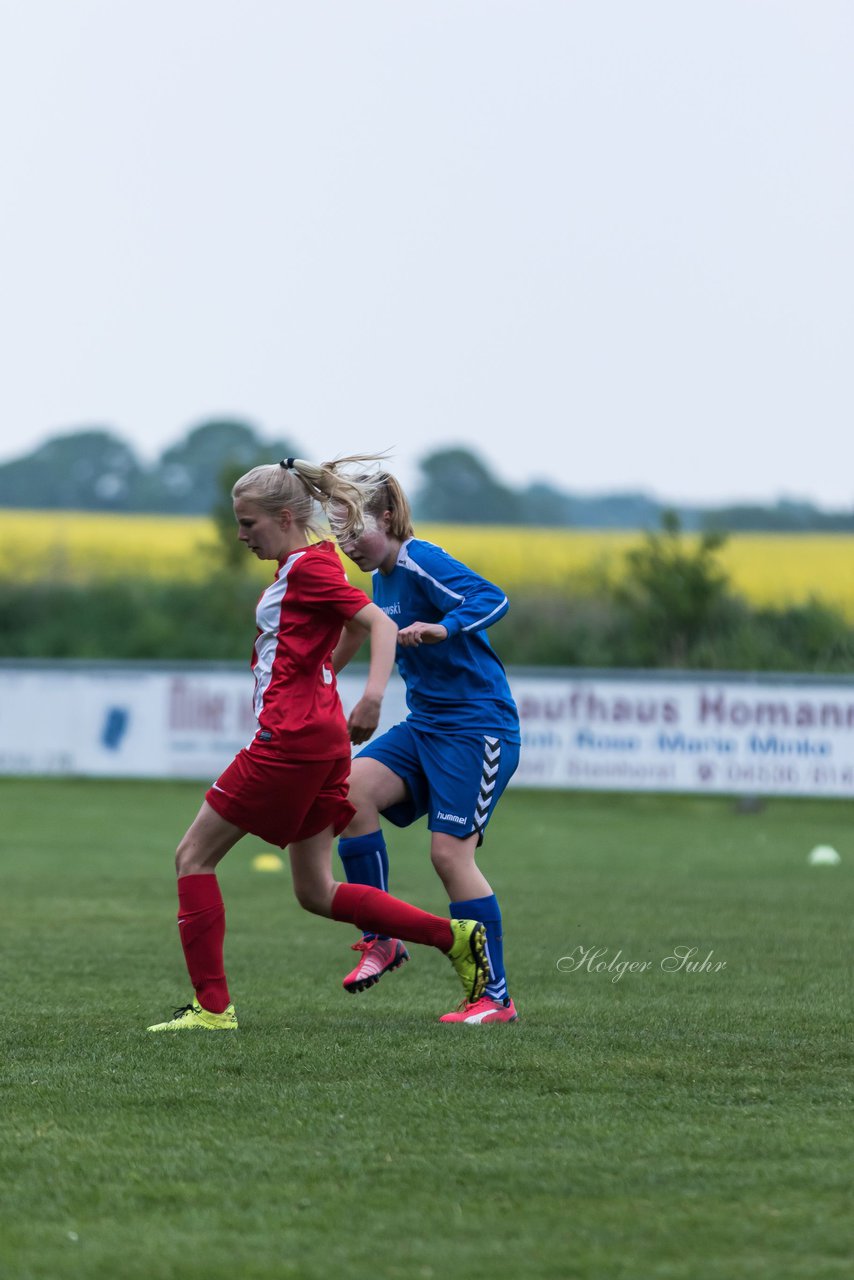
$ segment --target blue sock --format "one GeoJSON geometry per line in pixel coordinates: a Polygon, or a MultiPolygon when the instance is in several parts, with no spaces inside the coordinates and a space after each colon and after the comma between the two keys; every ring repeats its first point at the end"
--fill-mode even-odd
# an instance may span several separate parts
{"type": "MultiPolygon", "coordinates": [[[[361,836],[353,837],[340,837],[338,844],[338,851],[348,883],[364,884],[388,892],[389,864],[387,850],[382,830],[361,836]]],[[[372,933],[365,933],[364,938],[371,939],[378,936],[372,933]]]]}
{"type": "Polygon", "coordinates": [[[491,976],[485,988],[485,995],[494,1000],[502,1002],[509,999],[504,966],[502,920],[497,899],[494,894],[487,897],[450,903],[450,913],[452,918],[478,920],[485,925],[487,933],[487,945],[491,976]]]}

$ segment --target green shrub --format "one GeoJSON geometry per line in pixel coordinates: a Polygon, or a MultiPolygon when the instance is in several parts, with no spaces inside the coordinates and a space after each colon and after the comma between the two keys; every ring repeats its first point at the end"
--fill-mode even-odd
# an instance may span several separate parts
{"type": "Polygon", "coordinates": [[[258,594],[257,585],[234,575],[221,574],[214,582],[192,584],[138,580],[75,586],[44,582],[28,585],[0,584],[0,657],[105,659],[198,659],[217,660],[248,659],[254,635],[253,616],[258,594]]]}
{"type": "MultiPolygon", "coordinates": [[[[665,606],[666,591],[650,588],[648,577],[633,597],[605,588],[572,598],[540,594],[514,594],[509,613],[489,632],[493,645],[506,665],[761,671],[854,672],[854,629],[839,610],[818,602],[783,609],[755,608],[727,592],[694,593],[692,609],[665,606]]],[[[254,614],[259,585],[239,572],[222,571],[205,583],[164,582],[142,579],[74,586],[59,582],[27,584],[0,583],[0,658],[41,658],[248,661],[254,637],[254,614]]]]}

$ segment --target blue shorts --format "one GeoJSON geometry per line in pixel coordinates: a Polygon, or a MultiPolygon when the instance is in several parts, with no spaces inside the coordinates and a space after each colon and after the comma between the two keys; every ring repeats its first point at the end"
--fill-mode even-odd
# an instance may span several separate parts
{"type": "Polygon", "coordinates": [[[481,844],[486,826],[498,800],[518,765],[520,746],[494,735],[467,733],[429,733],[414,729],[404,720],[360,751],[356,759],[369,758],[380,762],[404,781],[409,794],[407,799],[383,811],[383,816],[396,826],[406,827],[426,814],[428,829],[465,838],[477,832],[481,844]]]}

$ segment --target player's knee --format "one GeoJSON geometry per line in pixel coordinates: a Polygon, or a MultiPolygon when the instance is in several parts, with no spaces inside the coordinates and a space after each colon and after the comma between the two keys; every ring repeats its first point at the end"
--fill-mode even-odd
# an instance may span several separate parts
{"type": "Polygon", "coordinates": [[[354,798],[351,791],[350,798],[351,803],[355,805],[357,811],[349,824],[341,834],[345,838],[355,838],[373,833],[379,829],[381,824],[379,811],[374,803],[370,802],[361,805],[358,800],[354,798]]]}
{"type": "Polygon", "coordinates": [[[477,837],[473,834],[459,837],[453,834],[437,832],[433,834],[430,850],[432,865],[445,884],[449,877],[457,877],[461,870],[474,866],[477,846],[477,837]]]}
{"type": "Polygon", "coordinates": [[[374,808],[359,809],[349,825],[341,834],[343,838],[356,838],[376,832],[380,827],[380,817],[378,811],[374,808]]]}
{"type": "Polygon", "coordinates": [[[443,877],[453,869],[457,862],[457,850],[451,846],[434,844],[431,850],[431,862],[439,877],[443,877]]]}
{"type": "Polygon", "coordinates": [[[350,779],[348,794],[349,801],[358,810],[351,825],[357,824],[362,815],[372,812],[377,813],[376,801],[373,794],[373,789],[369,779],[353,774],[350,779]]]}
{"type": "Polygon", "coordinates": [[[178,877],[188,874],[191,874],[194,870],[194,864],[192,854],[192,846],[185,835],[179,844],[175,854],[175,863],[176,873],[178,877]]]}
{"type": "Polygon", "coordinates": [[[322,916],[328,917],[331,911],[332,889],[331,883],[307,882],[294,885],[294,892],[299,905],[308,912],[322,916]]]}

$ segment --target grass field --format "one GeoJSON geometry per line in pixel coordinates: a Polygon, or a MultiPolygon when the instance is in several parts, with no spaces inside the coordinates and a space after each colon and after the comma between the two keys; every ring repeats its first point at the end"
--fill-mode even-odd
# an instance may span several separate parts
{"type": "MultiPolygon", "coordinates": [[[[204,578],[217,562],[214,522],[202,517],[175,517],[51,511],[0,510],[0,580],[31,581],[46,579],[80,582],[126,575],[131,561],[137,574],[157,578],[204,578]]],[[[581,592],[604,577],[614,581],[625,576],[625,553],[643,540],[641,532],[454,525],[419,525],[418,534],[441,545],[509,592],[539,591],[562,595],[581,592]]],[[[736,534],[729,537],[720,554],[720,564],[731,579],[733,589],[754,604],[783,607],[816,598],[843,610],[847,617],[854,619],[854,534],[736,534]]],[[[246,570],[265,584],[269,578],[269,567],[250,561],[246,570]]],[[[347,561],[348,575],[357,586],[368,589],[368,579],[347,561]]]]}
{"type": "MultiPolygon", "coordinates": [[[[186,1002],[188,989],[177,939],[171,853],[200,800],[196,785],[2,779],[3,1011],[0,1131],[0,1273],[4,1280],[197,1280],[337,1277],[584,1280],[821,1280],[851,1276],[852,1034],[848,960],[854,833],[850,803],[775,801],[756,814],[737,813],[728,800],[509,792],[491,828],[482,859],[503,900],[509,976],[521,1017],[514,1026],[440,1027],[433,1019],[457,1002],[456,979],[443,957],[420,947],[406,968],[358,998],[342,992],[352,931],[298,911],[286,875],[261,875],[249,867],[259,842],[247,841],[228,857],[221,876],[229,914],[226,960],[242,1029],[233,1035],[147,1036],[142,1028],[186,1002]],[[580,949],[604,948],[604,961],[649,963],[644,972],[566,970],[580,949]],[[704,972],[665,972],[660,963],[680,946],[696,947],[704,972]],[[834,844],[844,857],[837,868],[808,868],[806,854],[817,842],[834,844]]],[[[395,890],[445,913],[420,827],[391,841],[395,890]]]]}

